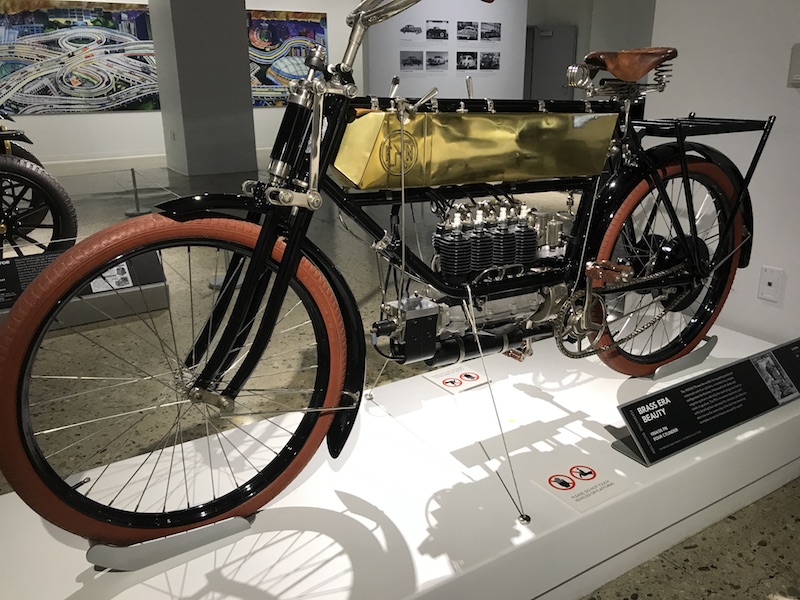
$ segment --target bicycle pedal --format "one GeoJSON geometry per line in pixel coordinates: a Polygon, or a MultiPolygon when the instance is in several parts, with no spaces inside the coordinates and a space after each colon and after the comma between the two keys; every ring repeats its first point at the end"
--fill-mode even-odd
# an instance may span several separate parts
{"type": "Polygon", "coordinates": [[[515,348],[504,351],[502,354],[519,362],[523,362],[527,357],[532,355],[533,353],[532,345],[526,341],[518,348],[515,348]]]}

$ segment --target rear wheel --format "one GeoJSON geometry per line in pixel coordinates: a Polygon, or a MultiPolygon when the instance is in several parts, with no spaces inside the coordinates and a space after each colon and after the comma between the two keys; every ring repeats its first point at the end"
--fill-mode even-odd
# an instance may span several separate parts
{"type": "Polygon", "coordinates": [[[645,289],[606,294],[606,328],[594,343],[598,346],[616,345],[599,354],[601,360],[617,371],[636,376],[651,374],[660,366],[688,353],[700,342],[718,315],[729,293],[738,264],[742,229],[741,213],[733,215],[734,225],[725,238],[721,237],[735,201],[735,186],[720,168],[711,162],[691,158],[688,164],[692,208],[688,204],[680,164],[669,164],[659,171],[674,213],[670,214],[656,188],[647,181],[640,182],[631,192],[613,218],[601,244],[597,259],[624,263],[633,267],[633,278],[646,278],[668,270],[692,274],[691,284],[670,287],[662,279],[654,278],[652,286],[645,289]],[[705,274],[693,270],[689,257],[695,253],[705,268],[705,274]],[[679,230],[686,235],[689,250],[678,242],[679,230]],[[690,222],[696,223],[696,235],[691,235],[690,222]],[[718,264],[710,264],[715,256],[723,260],[718,264]]]}
{"type": "MultiPolygon", "coordinates": [[[[229,219],[207,219],[178,223],[158,215],[147,215],[104,230],[62,255],[19,297],[0,340],[0,359],[8,380],[0,392],[0,466],[17,493],[46,519],[85,538],[116,544],[127,544],[182,531],[233,516],[249,516],[288,485],[310,459],[327,432],[340,399],[345,367],[346,343],[341,312],[327,279],[307,260],[303,258],[281,308],[275,333],[251,377],[235,399],[195,388],[194,381],[220,337],[257,238],[259,227],[229,219]]],[[[222,391],[252,343],[253,331],[215,389],[222,391]]],[[[282,256],[284,244],[277,242],[264,274],[272,279],[282,256]]]]}

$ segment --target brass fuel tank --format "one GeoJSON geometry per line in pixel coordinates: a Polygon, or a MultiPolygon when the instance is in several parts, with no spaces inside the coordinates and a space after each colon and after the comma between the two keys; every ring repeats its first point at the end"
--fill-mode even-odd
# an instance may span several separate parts
{"type": "Polygon", "coordinates": [[[344,185],[364,190],[400,188],[403,155],[405,155],[405,187],[420,187],[487,182],[516,181],[597,175],[602,171],[617,118],[617,113],[417,113],[402,131],[396,113],[376,110],[360,116],[347,126],[339,152],[334,162],[334,169],[345,178],[344,185]]]}

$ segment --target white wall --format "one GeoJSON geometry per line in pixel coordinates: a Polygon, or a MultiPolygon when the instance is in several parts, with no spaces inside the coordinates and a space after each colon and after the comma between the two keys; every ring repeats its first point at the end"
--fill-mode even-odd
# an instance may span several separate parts
{"type": "Polygon", "coordinates": [[[591,31],[589,41],[589,50],[606,51],[613,51],[650,46],[656,0],[593,0],[591,31]]]}
{"type": "MultiPolygon", "coordinates": [[[[139,157],[165,154],[161,114],[157,111],[132,112],[125,112],[67,115],[43,115],[15,117],[16,127],[25,131],[34,143],[32,150],[46,165],[71,161],[139,157]]],[[[246,0],[246,8],[254,10],[285,10],[327,13],[330,57],[331,61],[341,60],[350,32],[345,23],[346,14],[357,4],[356,0],[329,2],[325,0],[293,0],[288,3],[284,0],[246,0]]],[[[254,109],[257,149],[267,151],[271,146],[284,109],[275,108],[254,109]]],[[[357,85],[361,82],[362,62],[360,56],[355,65],[357,85]]],[[[106,0],[123,4],[123,0],[106,0]]],[[[242,36],[247,34],[243,23],[242,36]]]]}
{"type": "MultiPolygon", "coordinates": [[[[797,184],[800,165],[800,89],[786,87],[791,46],[800,41],[800,3],[796,0],[732,0],[722,3],[717,0],[656,0],[653,45],[675,46],[680,53],[674,64],[674,77],[664,93],[652,96],[648,101],[648,117],[684,115],[691,111],[708,116],[743,117],[762,119],[771,114],[777,115],[777,122],[751,187],[755,213],[755,244],[751,267],[738,272],[732,293],[720,319],[725,326],[774,342],[784,341],[800,336],[800,313],[797,309],[800,292],[800,223],[797,184]],[[756,299],[761,265],[785,268],[788,278],[785,299],[780,305],[756,299]]],[[[731,134],[712,141],[741,164],[751,155],[756,140],[752,134],[731,134]]]]}
{"type": "Polygon", "coordinates": [[[598,50],[616,50],[643,47],[650,45],[655,4],[656,0],[528,0],[528,26],[538,26],[549,27],[561,24],[577,25],[578,31],[575,62],[580,62],[588,52],[598,50]]]}

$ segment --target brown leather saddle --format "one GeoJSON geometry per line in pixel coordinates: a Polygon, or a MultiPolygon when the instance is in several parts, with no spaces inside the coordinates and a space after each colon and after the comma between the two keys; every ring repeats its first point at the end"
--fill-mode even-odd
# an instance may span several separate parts
{"type": "Polygon", "coordinates": [[[662,47],[645,48],[608,52],[599,51],[589,53],[584,60],[587,65],[596,69],[608,71],[611,75],[620,80],[628,82],[633,82],[637,81],[664,63],[675,58],[678,54],[676,48],[662,47]]]}

